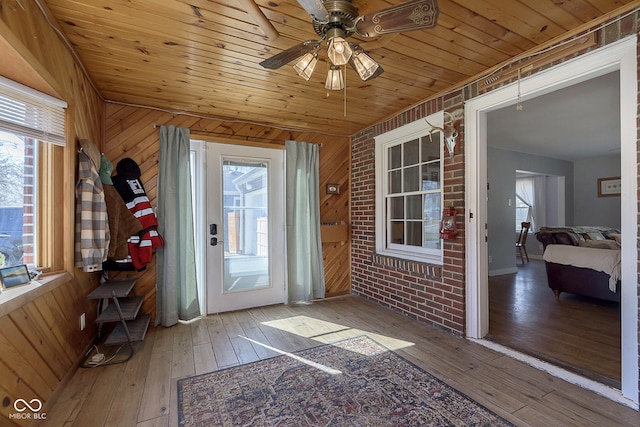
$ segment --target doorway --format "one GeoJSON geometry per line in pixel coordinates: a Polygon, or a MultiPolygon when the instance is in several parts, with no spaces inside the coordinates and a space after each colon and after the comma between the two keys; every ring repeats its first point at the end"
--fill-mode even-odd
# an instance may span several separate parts
{"type": "Polygon", "coordinates": [[[285,303],[286,279],[284,185],[284,150],[197,141],[192,141],[192,173],[195,179],[196,222],[200,239],[197,245],[199,264],[200,300],[204,302],[203,312],[209,314],[274,304],[285,303]]]}
{"type": "MultiPolygon", "coordinates": [[[[621,211],[622,235],[637,236],[637,199],[636,128],[635,113],[637,109],[636,38],[631,37],[537,74],[521,82],[521,92],[527,94],[524,99],[536,97],[599,76],[616,71],[620,72],[620,90],[621,168],[622,183],[621,211]]],[[[488,223],[487,206],[487,113],[516,102],[515,83],[468,101],[465,106],[467,161],[466,168],[466,204],[469,210],[468,237],[466,244],[467,261],[467,337],[481,339],[488,333],[488,256],[486,228],[488,223]]],[[[637,294],[637,251],[634,238],[622,243],[622,323],[622,380],[621,401],[638,405],[638,352],[637,319],[638,313],[637,294]]]]}

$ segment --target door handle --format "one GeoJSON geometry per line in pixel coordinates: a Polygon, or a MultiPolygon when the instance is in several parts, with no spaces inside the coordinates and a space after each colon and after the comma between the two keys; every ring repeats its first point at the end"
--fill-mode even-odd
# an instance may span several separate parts
{"type": "Polygon", "coordinates": [[[212,246],[216,246],[220,243],[223,243],[223,241],[219,240],[215,237],[211,237],[210,240],[210,245],[212,246]]]}

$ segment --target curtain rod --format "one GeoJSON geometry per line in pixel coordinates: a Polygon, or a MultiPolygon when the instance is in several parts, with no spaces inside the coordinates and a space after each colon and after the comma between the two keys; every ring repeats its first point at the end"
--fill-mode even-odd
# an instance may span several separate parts
{"type": "MultiPolygon", "coordinates": [[[[220,132],[202,130],[198,130],[194,132],[209,135],[220,136],[228,138],[237,138],[244,139],[245,141],[268,142],[283,143],[287,141],[283,139],[278,139],[268,138],[257,136],[247,135],[231,134],[220,132]]],[[[163,125],[153,124],[153,128],[158,128],[163,125]]],[[[312,143],[320,146],[318,147],[323,147],[324,143],[312,143]]]]}

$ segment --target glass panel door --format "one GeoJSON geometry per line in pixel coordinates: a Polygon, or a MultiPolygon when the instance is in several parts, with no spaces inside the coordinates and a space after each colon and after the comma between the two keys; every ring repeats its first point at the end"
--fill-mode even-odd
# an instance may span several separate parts
{"type": "Polygon", "coordinates": [[[206,209],[205,218],[201,226],[207,236],[205,269],[207,313],[216,313],[285,302],[286,280],[284,185],[284,150],[250,147],[227,144],[207,143],[204,169],[205,185],[202,192],[206,209]]]}

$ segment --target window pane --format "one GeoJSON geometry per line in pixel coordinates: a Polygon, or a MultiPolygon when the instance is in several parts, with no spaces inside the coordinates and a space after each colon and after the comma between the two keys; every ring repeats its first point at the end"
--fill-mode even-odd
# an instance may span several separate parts
{"type": "Polygon", "coordinates": [[[413,219],[422,220],[422,195],[413,195],[406,197],[407,205],[407,210],[406,219],[413,219]]]}
{"type": "Polygon", "coordinates": [[[423,247],[427,248],[438,249],[441,247],[441,243],[439,233],[439,226],[441,215],[440,193],[430,194],[425,195],[424,204],[424,236],[423,247]]]}
{"type": "Polygon", "coordinates": [[[35,154],[35,147],[32,139],[19,136],[12,133],[0,131],[0,163],[4,171],[0,176],[0,223],[0,267],[10,266],[25,263],[31,266],[35,264],[33,249],[33,243],[35,220],[34,216],[35,208],[35,154]],[[29,249],[29,254],[24,253],[25,248],[29,249]],[[25,229],[29,229],[29,233],[25,233],[25,229]]]}
{"type": "Polygon", "coordinates": [[[404,154],[404,160],[403,165],[406,166],[413,165],[419,163],[419,140],[417,139],[403,144],[404,154]]]}
{"type": "Polygon", "coordinates": [[[390,198],[390,215],[391,219],[404,219],[404,197],[398,197],[390,198]]]}
{"type": "Polygon", "coordinates": [[[406,244],[412,246],[418,246],[418,247],[422,246],[422,221],[407,221],[407,240],[406,244]]]}
{"type": "Polygon", "coordinates": [[[388,190],[390,194],[400,193],[402,190],[402,170],[398,170],[389,172],[389,190],[388,190]]]}
{"type": "Polygon", "coordinates": [[[436,160],[440,158],[440,131],[436,131],[432,133],[431,137],[427,136],[421,138],[422,146],[421,161],[425,162],[433,160],[436,160]]]}
{"type": "Polygon", "coordinates": [[[516,230],[520,230],[521,226],[521,223],[529,220],[529,216],[531,208],[518,197],[516,195],[516,230]]]}
{"type": "Polygon", "coordinates": [[[269,195],[268,190],[268,164],[262,162],[226,160],[223,163],[223,186],[224,214],[223,219],[224,241],[224,281],[223,286],[224,292],[229,292],[270,287],[268,240],[269,221],[268,208],[269,195]]]}
{"type": "Polygon", "coordinates": [[[388,149],[388,153],[389,161],[388,169],[396,169],[401,167],[402,165],[401,151],[402,147],[401,145],[397,145],[388,149]]]}
{"type": "Polygon", "coordinates": [[[439,189],[440,187],[440,161],[422,165],[422,189],[423,191],[439,189]]]}
{"type": "Polygon", "coordinates": [[[390,224],[390,234],[389,238],[391,243],[398,244],[404,244],[404,221],[392,221],[390,224]]]}
{"type": "Polygon", "coordinates": [[[404,185],[403,191],[405,192],[420,191],[420,180],[419,176],[420,170],[420,166],[412,166],[404,169],[404,177],[403,181],[404,185]]]}

